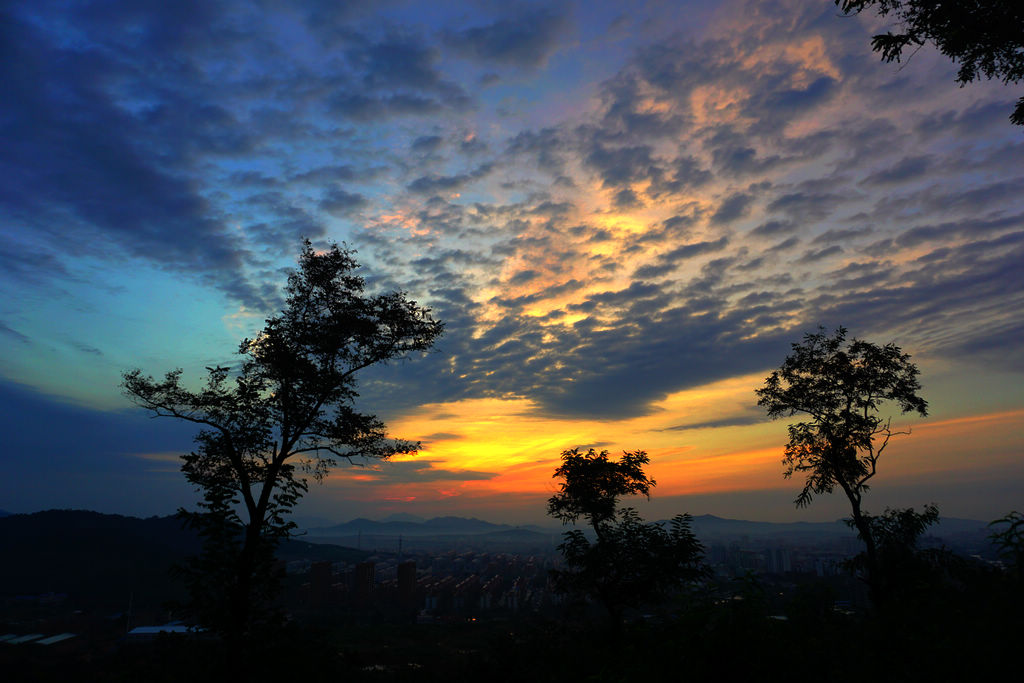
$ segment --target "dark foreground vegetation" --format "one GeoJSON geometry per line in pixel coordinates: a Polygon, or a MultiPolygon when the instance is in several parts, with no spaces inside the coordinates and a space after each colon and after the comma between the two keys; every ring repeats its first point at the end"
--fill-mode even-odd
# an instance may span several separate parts
{"type": "Polygon", "coordinates": [[[658,617],[633,621],[612,638],[604,618],[526,616],[506,621],[429,624],[291,624],[252,642],[240,660],[227,659],[221,642],[196,636],[164,636],[150,643],[123,644],[109,651],[56,654],[11,646],[0,649],[2,669],[23,681],[81,681],[286,680],[290,681],[577,680],[615,681],[688,679],[693,680],[799,680],[862,681],[868,673],[873,680],[912,681],[973,679],[1004,674],[1012,665],[1021,622],[1021,594],[997,575],[981,573],[970,578],[972,582],[929,594],[887,614],[851,613],[834,610],[827,588],[811,584],[790,599],[781,615],[775,615],[753,587],[742,599],[717,599],[707,595],[658,617]]]}
{"type": "MultiPolygon", "coordinates": [[[[127,637],[130,626],[171,621],[177,614],[165,600],[181,590],[170,580],[154,584],[178,554],[199,546],[191,531],[176,535],[172,519],[137,520],[87,513],[50,513],[0,520],[0,532],[30,519],[36,531],[2,535],[5,565],[0,634],[74,632],[77,637],[52,646],[0,643],[0,669],[10,681],[278,681],[591,680],[595,681],[780,679],[913,681],[971,679],[1002,675],[1013,666],[1024,606],[1024,588],[1019,571],[1021,525],[1017,516],[993,527],[995,542],[987,559],[958,555],[936,547],[908,555],[902,592],[881,611],[870,606],[862,581],[848,572],[825,577],[787,572],[729,576],[716,567],[715,573],[624,608],[622,625],[613,625],[598,597],[548,601],[483,614],[469,609],[438,609],[439,618],[423,620],[423,599],[398,608],[312,600],[308,589],[309,573],[286,576],[280,604],[283,620],[252,634],[240,652],[231,655],[220,638],[205,633],[160,635],[148,640],[127,637]],[[48,560],[52,577],[79,578],[67,595],[18,595],[11,591],[16,581],[26,590],[55,585],[27,554],[33,544],[53,548],[48,560]],[[61,519],[64,535],[54,533],[52,522],[61,519]],[[166,540],[147,533],[159,525],[166,540]]],[[[362,562],[368,551],[286,543],[278,550],[282,559],[315,556],[347,562],[362,562]]],[[[537,583],[554,580],[538,570],[537,583]]]]}

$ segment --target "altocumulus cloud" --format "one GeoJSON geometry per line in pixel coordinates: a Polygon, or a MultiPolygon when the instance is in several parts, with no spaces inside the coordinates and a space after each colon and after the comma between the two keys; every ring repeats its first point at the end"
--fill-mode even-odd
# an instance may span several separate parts
{"type": "MultiPolygon", "coordinates": [[[[396,414],[421,403],[485,397],[530,399],[546,414],[611,418],[645,414],[671,392],[774,365],[795,338],[820,324],[846,324],[860,336],[895,335],[906,346],[988,362],[1002,350],[1018,365],[1024,190],[1016,131],[1002,128],[1008,94],[994,85],[963,98],[940,61],[922,53],[920,76],[884,69],[866,47],[866,31],[858,22],[837,20],[830,4],[795,2],[728,2],[714,24],[689,26],[677,8],[644,7],[634,25],[665,26],[659,33],[607,36],[625,4],[565,13],[534,5],[423,14],[410,5],[383,16],[368,8],[285,2],[263,11],[243,3],[83,3],[59,11],[47,4],[12,3],[0,28],[7,57],[0,73],[0,164],[9,171],[0,193],[4,254],[25,254],[38,268],[0,257],[5,283],[30,270],[19,291],[72,304],[84,256],[115,270],[140,262],[215,289],[227,300],[262,314],[273,306],[299,238],[346,240],[359,249],[372,287],[399,287],[432,306],[449,330],[434,359],[370,372],[360,388],[366,403],[396,414]],[[600,79],[579,83],[587,63],[600,64],[600,79]]],[[[34,339],[43,324],[4,312],[5,339],[34,339]]],[[[403,467],[407,477],[429,477],[432,468],[403,467]]]]}

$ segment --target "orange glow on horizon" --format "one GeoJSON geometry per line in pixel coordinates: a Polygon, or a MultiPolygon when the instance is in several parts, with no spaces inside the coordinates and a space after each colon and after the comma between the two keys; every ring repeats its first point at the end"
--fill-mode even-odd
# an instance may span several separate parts
{"type": "MultiPolygon", "coordinates": [[[[672,394],[659,402],[649,414],[619,421],[546,417],[538,405],[525,399],[478,399],[427,405],[393,423],[394,433],[427,441],[420,453],[400,460],[428,460],[431,468],[445,472],[437,481],[427,481],[379,484],[368,498],[395,500],[411,496],[419,501],[461,498],[464,502],[511,496],[517,499],[542,500],[556,492],[558,482],[551,477],[564,449],[578,447],[612,451],[643,449],[651,456],[648,472],[658,483],[653,497],[800,487],[803,478],[784,480],[781,462],[786,438],[786,421],[730,424],[729,415],[748,416],[755,401],[752,390],[762,378],[759,372],[672,394]],[[441,432],[459,435],[431,442],[428,435],[441,432]]],[[[966,471],[976,465],[973,452],[982,441],[989,458],[1001,461],[1019,455],[1019,429],[1024,409],[913,424],[913,435],[894,438],[880,463],[879,479],[892,483],[925,473],[966,471]]]]}

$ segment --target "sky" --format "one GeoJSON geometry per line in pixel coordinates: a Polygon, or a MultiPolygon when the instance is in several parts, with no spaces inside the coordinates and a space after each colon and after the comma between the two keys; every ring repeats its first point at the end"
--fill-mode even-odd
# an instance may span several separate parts
{"type": "Polygon", "coordinates": [[[362,374],[360,406],[383,417],[394,435],[423,442],[419,454],[369,468],[338,468],[295,509],[300,519],[458,515],[515,523],[542,522],[560,452],[571,447],[648,451],[656,487],[640,513],[656,517],[685,512],[770,521],[832,520],[849,513],[837,494],[794,507],[802,482],[781,476],[787,421],[768,421],[753,393],[806,332],[843,325],[857,338],[900,345],[920,368],[928,418],[895,415],[893,424],[913,431],[890,444],[865,504],[869,511],[935,502],[945,516],[990,520],[1022,507],[1024,481],[1024,130],[1007,122],[1020,88],[989,81],[957,87],[955,64],[926,47],[901,64],[884,64],[870,49],[870,37],[888,27],[875,16],[842,17],[828,0],[689,2],[423,2],[13,2],[0,11],[0,355],[0,509],[24,513],[54,507],[140,515],[168,514],[196,500],[177,467],[194,434],[187,426],[145,416],[121,394],[120,376],[133,367],[157,375],[177,367],[196,383],[210,365],[231,363],[241,338],[254,335],[282,303],[282,287],[304,239],[354,248],[371,289],[405,291],[447,324],[433,353],[362,374]]]}

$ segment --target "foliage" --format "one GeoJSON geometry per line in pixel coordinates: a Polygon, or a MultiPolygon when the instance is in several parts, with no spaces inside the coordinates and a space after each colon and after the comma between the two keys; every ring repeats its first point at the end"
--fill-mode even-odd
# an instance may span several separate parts
{"type": "MultiPolygon", "coordinates": [[[[912,45],[919,47],[931,41],[942,54],[960,64],[956,80],[961,86],[984,77],[1000,79],[1004,83],[1018,83],[1024,79],[1024,5],[1017,0],[973,0],[969,2],[937,2],[933,0],[833,0],[845,15],[855,14],[872,7],[883,17],[891,15],[899,22],[899,32],[875,35],[872,39],[872,50],[881,53],[885,62],[901,61],[904,49],[912,45]]],[[[1024,96],[1018,100],[1010,119],[1013,124],[1024,125],[1024,96]]]]}
{"type": "Polygon", "coordinates": [[[821,327],[820,332],[805,335],[803,344],[792,344],[793,352],[786,358],[781,368],[766,378],[764,387],[756,390],[758,402],[772,418],[802,414],[810,419],[790,425],[784,461],[787,479],[797,472],[807,473],[805,485],[795,502],[799,508],[808,505],[816,494],[831,493],[838,485],[849,496],[859,498],[876,472],[878,460],[892,436],[902,433],[890,431],[891,420],[878,416],[879,406],[886,401],[895,401],[902,413],[916,412],[923,416],[927,414],[927,403],[917,395],[920,385],[917,379],[918,371],[899,347],[891,343],[881,347],[855,338],[846,344],[846,330],[840,326],[830,338],[821,327]]]}
{"type": "Polygon", "coordinates": [[[655,482],[642,471],[649,458],[644,451],[625,452],[618,461],[610,461],[608,451],[580,453],[578,449],[563,451],[562,462],[553,476],[563,478],[559,493],[549,499],[548,514],[570,524],[582,517],[588,521],[597,536],[592,544],[581,529],[567,531],[560,547],[568,570],[551,572],[556,588],[560,591],[598,600],[605,606],[615,630],[621,626],[624,609],[654,600],[681,586],[705,577],[707,573],[702,561],[704,548],[692,533],[690,515],[679,515],[672,519],[668,529],[657,523],[645,523],[633,508],[618,509],[619,496],[641,494],[647,496],[655,482]]]}
{"type": "Polygon", "coordinates": [[[1024,515],[1016,511],[1012,511],[1004,517],[989,523],[990,528],[1000,525],[1005,525],[1003,529],[995,530],[990,534],[989,538],[998,549],[1000,556],[1006,560],[1012,567],[1018,579],[1024,578],[1024,515]]]}
{"type": "Polygon", "coordinates": [[[797,472],[806,474],[805,485],[795,501],[798,508],[808,505],[815,495],[832,492],[839,487],[851,502],[852,520],[866,546],[868,577],[876,600],[880,597],[877,576],[876,544],[869,516],[862,509],[862,496],[869,488],[868,482],[876,474],[878,461],[893,436],[910,432],[892,432],[890,418],[881,418],[879,408],[887,402],[894,402],[903,413],[915,412],[923,416],[927,414],[927,402],[918,396],[918,369],[895,343],[880,346],[854,338],[847,343],[845,328],[839,327],[830,337],[822,327],[818,332],[805,335],[803,343],[795,344],[780,368],[766,378],[764,387],[757,389],[758,403],[773,418],[801,415],[808,419],[789,425],[789,437],[783,462],[787,479],[797,472]]]}
{"type": "Polygon", "coordinates": [[[657,599],[673,590],[704,577],[706,572],[702,562],[703,547],[693,534],[690,515],[678,515],[671,520],[669,529],[658,523],[645,523],[633,508],[626,508],[618,512],[616,523],[605,523],[603,536],[592,544],[581,530],[568,531],[560,548],[569,570],[553,572],[556,587],[562,592],[595,598],[605,606],[614,624],[621,620],[623,609],[657,599]]]}
{"type": "Polygon", "coordinates": [[[868,517],[872,534],[881,552],[895,557],[895,553],[908,553],[914,551],[922,534],[931,526],[939,521],[938,508],[933,504],[924,505],[924,512],[918,513],[913,508],[897,509],[887,508],[882,515],[868,517]]]}
{"type": "MultiPolygon", "coordinates": [[[[875,545],[877,554],[876,579],[882,592],[890,600],[911,595],[915,586],[925,586],[932,580],[943,560],[942,553],[921,551],[918,547],[919,540],[927,529],[939,521],[938,508],[933,504],[924,505],[923,512],[919,513],[912,508],[898,509],[888,509],[880,516],[866,515],[870,536],[875,545]]],[[[853,569],[870,571],[866,553],[861,553],[849,561],[853,569]]],[[[856,527],[851,519],[846,522],[855,529],[856,527]]],[[[858,531],[861,540],[865,540],[862,532],[858,531]]]]}
{"type": "Polygon", "coordinates": [[[195,391],[184,386],[180,369],[169,372],[159,381],[134,370],[123,374],[125,395],[156,416],[177,418],[200,426],[195,451],[183,457],[182,472],[204,497],[198,512],[181,511],[188,524],[198,529],[205,541],[203,552],[185,572],[195,603],[207,624],[231,635],[242,636],[267,615],[265,609],[275,589],[273,549],[295,526],[286,516],[308,488],[304,473],[319,481],[338,461],[365,458],[386,459],[394,454],[415,452],[416,443],[388,438],[384,425],[376,416],[356,411],[356,373],[367,367],[407,357],[430,348],[444,327],[426,309],[407,299],[403,292],[367,295],[352,252],[334,245],[320,253],[306,240],[297,270],[288,277],[286,303],[279,315],[271,316],[257,338],[242,340],[238,352],[242,359],[238,368],[209,367],[205,386],[195,391]]]}
{"type": "Polygon", "coordinates": [[[577,448],[562,452],[562,462],[552,477],[564,479],[558,494],[549,499],[548,514],[565,523],[573,523],[583,516],[600,536],[602,524],[615,518],[618,497],[626,495],[643,495],[649,498],[649,490],[657,483],[643,473],[643,466],[649,463],[649,458],[644,451],[625,452],[617,462],[610,460],[608,451],[597,452],[592,448],[581,454],[577,448]]]}

